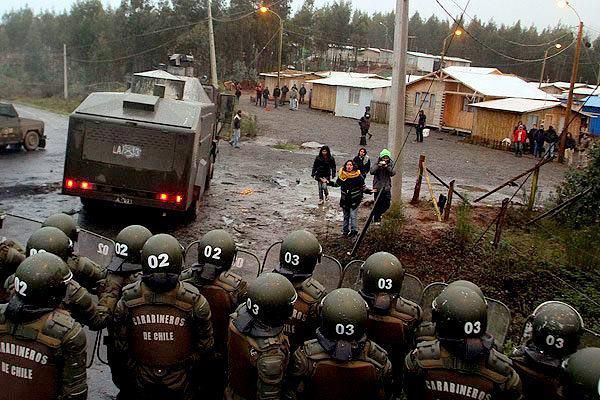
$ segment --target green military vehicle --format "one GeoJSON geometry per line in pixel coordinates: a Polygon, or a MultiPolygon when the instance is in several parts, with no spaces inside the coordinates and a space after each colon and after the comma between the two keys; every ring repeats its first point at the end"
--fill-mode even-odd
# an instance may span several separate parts
{"type": "Polygon", "coordinates": [[[195,219],[200,197],[209,186],[217,153],[217,133],[221,122],[219,116],[231,113],[221,112],[218,107],[220,98],[215,89],[205,90],[199,79],[189,76],[184,67],[172,67],[169,71],[157,70],[133,74],[128,92],[99,92],[90,94],[70,116],[62,190],[63,194],[80,197],[84,206],[95,206],[101,203],[112,203],[127,206],[155,208],[186,216],[195,219]],[[172,74],[181,70],[185,71],[179,75],[172,74]]]}
{"type": "Polygon", "coordinates": [[[31,151],[36,150],[38,147],[45,148],[46,144],[46,137],[44,133],[44,124],[42,121],[20,117],[12,104],[0,103],[0,150],[7,148],[9,146],[23,146],[26,150],[31,151]]]}

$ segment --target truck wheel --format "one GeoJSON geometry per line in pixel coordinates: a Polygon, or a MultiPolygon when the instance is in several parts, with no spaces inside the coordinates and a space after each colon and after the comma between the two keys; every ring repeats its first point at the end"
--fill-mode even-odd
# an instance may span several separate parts
{"type": "Polygon", "coordinates": [[[197,219],[198,213],[198,200],[194,200],[190,205],[190,207],[185,212],[184,216],[185,222],[189,223],[193,222],[197,219]]]}
{"type": "Polygon", "coordinates": [[[25,136],[23,140],[23,145],[27,151],[33,151],[37,149],[40,143],[40,138],[37,132],[33,131],[28,131],[25,136]]]}

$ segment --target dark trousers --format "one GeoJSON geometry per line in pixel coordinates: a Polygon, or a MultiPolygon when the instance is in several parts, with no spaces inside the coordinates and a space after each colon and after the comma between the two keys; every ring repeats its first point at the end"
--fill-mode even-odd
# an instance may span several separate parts
{"type": "Polygon", "coordinates": [[[391,202],[391,191],[387,189],[383,189],[380,193],[376,195],[376,201],[373,213],[373,222],[377,222],[381,221],[382,215],[389,209],[391,202]]]}
{"type": "Polygon", "coordinates": [[[300,104],[304,104],[305,102],[305,95],[300,95],[300,104]]]}
{"type": "Polygon", "coordinates": [[[277,108],[278,108],[279,97],[274,97],[274,107],[277,108]]]}
{"type": "Polygon", "coordinates": [[[422,127],[417,126],[416,131],[417,142],[423,142],[423,132],[424,128],[422,127]]]}

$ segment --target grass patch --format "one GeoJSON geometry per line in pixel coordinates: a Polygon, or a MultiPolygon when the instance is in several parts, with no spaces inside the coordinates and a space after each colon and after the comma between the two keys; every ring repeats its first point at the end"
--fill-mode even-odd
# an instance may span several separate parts
{"type": "Polygon", "coordinates": [[[243,136],[252,138],[256,137],[258,132],[257,127],[256,116],[254,115],[250,115],[248,116],[243,116],[241,123],[241,133],[243,136]]]}
{"type": "Polygon", "coordinates": [[[73,112],[79,105],[83,100],[80,98],[72,98],[68,100],[64,100],[63,98],[55,97],[38,98],[28,97],[16,97],[13,101],[23,104],[46,110],[57,113],[64,114],[69,114],[73,112]]]}
{"type": "Polygon", "coordinates": [[[458,207],[456,211],[456,223],[454,229],[455,237],[458,242],[465,245],[470,243],[473,239],[475,231],[475,227],[472,220],[472,210],[470,204],[466,202],[461,202],[458,207]]]}
{"type": "Polygon", "coordinates": [[[290,151],[296,151],[300,149],[301,148],[299,145],[291,143],[278,143],[272,146],[272,147],[276,149],[290,151]]]}

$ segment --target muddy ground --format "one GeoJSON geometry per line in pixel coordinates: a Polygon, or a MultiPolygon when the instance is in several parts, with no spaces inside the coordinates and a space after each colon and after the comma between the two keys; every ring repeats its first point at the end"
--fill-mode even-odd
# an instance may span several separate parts
{"type": "MultiPolygon", "coordinates": [[[[323,242],[325,252],[343,255],[352,244],[340,236],[342,214],[338,206],[339,190],[333,189],[329,203],[318,207],[316,185],[310,176],[312,161],[317,153],[317,149],[282,150],[272,147],[277,144],[300,144],[311,141],[329,144],[340,166],[345,160],[353,157],[358,150],[359,132],[357,121],[303,108],[299,111],[260,109],[249,103],[245,95],[240,108],[258,116],[258,137],[243,141],[240,149],[234,149],[225,142],[220,142],[218,162],[211,188],[203,200],[201,212],[196,222],[184,225],[162,217],[157,212],[107,209],[100,213],[91,214],[82,209],[79,199],[59,194],[66,141],[67,117],[24,106],[17,106],[22,116],[45,120],[49,148],[36,152],[8,151],[0,154],[0,208],[39,220],[59,210],[76,214],[82,227],[112,237],[125,226],[135,223],[146,225],[154,232],[169,232],[186,245],[209,230],[219,228],[228,230],[241,248],[254,251],[262,258],[268,246],[292,230],[302,228],[314,231],[323,242]]],[[[415,143],[412,132],[406,145],[402,166],[404,170],[403,198],[410,199],[416,176],[418,156],[425,153],[428,166],[445,180],[456,179],[458,190],[472,199],[534,165],[536,161],[531,157],[516,158],[509,153],[461,143],[461,138],[433,131],[424,143],[415,143]]],[[[427,257],[428,248],[418,246],[445,235],[446,226],[433,221],[433,210],[426,201],[427,192],[425,185],[422,192],[423,203],[420,207],[406,210],[410,224],[427,225],[431,236],[406,231],[402,254],[407,270],[421,276],[425,284],[449,276],[444,265],[444,257],[453,259],[452,266],[458,265],[461,253],[448,254],[452,249],[438,248],[434,257],[427,257]]],[[[91,399],[112,399],[116,391],[110,382],[107,368],[96,360],[91,371],[91,399]]],[[[540,203],[548,197],[565,172],[565,167],[551,163],[543,168],[540,178],[540,203]]],[[[386,146],[387,126],[372,124],[373,137],[367,148],[373,156],[386,146]]],[[[493,219],[493,212],[486,211],[514,192],[515,188],[508,187],[486,200],[481,208],[482,220],[493,219]]],[[[397,242],[387,244],[388,238],[379,236],[376,245],[370,244],[369,232],[365,249],[374,250],[392,249],[400,251],[397,242]]],[[[249,278],[256,273],[257,263],[245,256],[245,264],[237,271],[249,278]]],[[[35,224],[23,224],[15,227],[15,235],[24,241],[35,224]]],[[[363,222],[371,209],[367,205],[360,208],[360,217],[363,222]]],[[[437,184],[433,184],[437,195],[447,191],[437,184]]],[[[276,257],[269,257],[268,268],[276,261],[276,257]]],[[[521,201],[523,197],[520,193],[514,200],[521,201]]],[[[367,256],[364,250],[358,255],[367,256]]]]}

